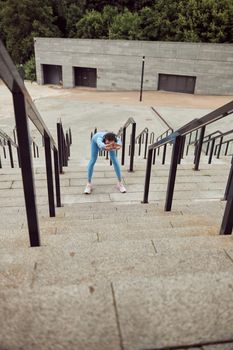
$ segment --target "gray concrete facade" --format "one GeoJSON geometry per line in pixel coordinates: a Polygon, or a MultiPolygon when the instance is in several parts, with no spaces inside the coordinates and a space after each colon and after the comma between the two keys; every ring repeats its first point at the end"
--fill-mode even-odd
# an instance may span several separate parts
{"type": "Polygon", "coordinates": [[[225,44],[188,43],[174,42],[152,42],[146,41],[82,39],[40,38],[35,38],[35,48],[37,79],[39,84],[43,84],[43,64],[62,65],[63,83],[64,88],[70,88],[74,87],[74,71],[73,67],[97,68],[97,90],[140,90],[142,62],[142,56],[145,56],[144,90],[157,90],[159,74],[166,74],[190,76],[196,76],[195,94],[204,94],[229,95],[233,94],[233,44],[225,44]]]}

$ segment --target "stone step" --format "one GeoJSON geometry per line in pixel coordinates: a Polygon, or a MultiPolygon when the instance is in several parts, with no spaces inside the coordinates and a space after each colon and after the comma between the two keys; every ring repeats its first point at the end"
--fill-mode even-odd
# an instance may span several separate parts
{"type": "Polygon", "coordinates": [[[223,272],[191,274],[185,274],[178,276],[163,277],[155,279],[148,278],[125,280],[113,283],[113,286],[119,318],[119,322],[121,329],[122,341],[124,348],[128,350],[139,349],[193,349],[199,348],[198,345],[209,343],[210,347],[204,347],[204,349],[216,350],[225,349],[223,342],[229,343],[227,349],[232,349],[232,328],[230,322],[233,316],[232,287],[232,277],[230,272],[223,272]],[[213,344],[219,344],[218,348],[213,344]]]}
{"type": "Polygon", "coordinates": [[[228,272],[217,272],[213,273],[185,274],[181,276],[124,279],[105,284],[88,284],[65,286],[49,286],[33,288],[13,289],[1,289],[0,308],[2,317],[0,322],[1,330],[0,340],[3,348],[9,349],[22,348],[26,350],[33,349],[53,348],[77,350],[98,349],[108,350],[110,343],[113,350],[130,349],[193,349],[192,344],[196,349],[213,350],[227,350],[232,349],[232,328],[231,323],[233,306],[232,301],[232,278],[228,272]],[[30,324],[30,332],[27,331],[30,324]]]}
{"type": "Polygon", "coordinates": [[[58,247],[45,246],[34,248],[1,249],[1,277],[0,282],[1,288],[8,288],[29,287],[33,285],[33,288],[50,285],[65,286],[85,283],[92,284],[102,282],[108,282],[146,276],[152,279],[161,276],[179,276],[187,273],[218,272],[228,271],[232,276],[233,268],[233,243],[231,238],[215,237],[213,241],[211,237],[193,237],[190,244],[188,239],[166,240],[161,239],[153,240],[137,240],[125,241],[91,242],[64,240],[62,246],[58,247]]]}
{"type": "Polygon", "coordinates": [[[108,350],[110,345],[112,350],[120,350],[120,340],[118,334],[113,298],[110,284],[106,286],[94,286],[88,285],[65,287],[61,288],[56,286],[43,288],[31,289],[33,288],[4,290],[0,290],[0,307],[1,317],[0,324],[1,330],[0,337],[0,341],[2,349],[11,349],[38,350],[45,349],[96,350],[94,349],[108,350]]]}
{"type": "MultiPolygon", "coordinates": [[[[139,240],[150,240],[160,238],[190,237],[203,236],[219,236],[219,225],[213,226],[193,226],[183,227],[151,228],[137,230],[127,229],[118,231],[114,230],[83,231],[77,232],[77,229],[70,228],[69,231],[55,226],[46,228],[40,228],[40,233],[41,245],[58,246],[62,246],[66,240],[71,241],[78,242],[82,241],[93,242],[116,241],[139,240]]],[[[26,228],[20,230],[13,227],[4,229],[1,229],[0,240],[0,244],[1,248],[22,247],[30,247],[29,238],[29,234],[26,228]]]]}

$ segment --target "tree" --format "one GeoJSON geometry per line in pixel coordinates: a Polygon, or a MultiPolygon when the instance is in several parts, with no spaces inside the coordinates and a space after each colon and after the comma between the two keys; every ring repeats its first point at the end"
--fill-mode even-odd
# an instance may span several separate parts
{"type": "Polygon", "coordinates": [[[58,28],[53,24],[54,20],[52,9],[49,5],[49,0],[6,0],[1,8],[0,15],[1,28],[2,28],[6,46],[11,55],[14,62],[17,63],[24,63],[33,55],[33,36],[43,36],[52,37],[60,35],[58,28]]]}
{"type": "Polygon", "coordinates": [[[88,11],[81,20],[77,23],[76,28],[77,29],[75,37],[82,38],[88,38],[92,39],[105,37],[107,34],[106,28],[105,27],[104,29],[102,16],[100,12],[93,10],[92,11],[88,11]]]}
{"type": "Polygon", "coordinates": [[[113,22],[110,28],[109,34],[109,38],[112,39],[119,39],[134,40],[139,39],[140,21],[139,17],[137,13],[131,13],[129,10],[125,9],[123,13],[118,15],[114,18],[113,22]]]}
{"type": "Polygon", "coordinates": [[[65,11],[66,23],[66,35],[71,38],[74,37],[75,37],[77,30],[76,26],[79,21],[81,20],[84,15],[85,9],[85,2],[83,1],[79,1],[79,3],[71,3],[69,6],[68,4],[65,11]]]}
{"type": "Polygon", "coordinates": [[[144,7],[139,13],[140,22],[139,39],[142,40],[159,40],[159,33],[160,19],[160,15],[156,11],[151,8],[147,7],[144,7]]]}

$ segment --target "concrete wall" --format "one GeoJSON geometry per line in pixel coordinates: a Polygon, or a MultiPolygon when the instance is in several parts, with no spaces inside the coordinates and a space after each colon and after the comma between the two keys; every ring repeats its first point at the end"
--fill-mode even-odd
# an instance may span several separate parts
{"type": "Polygon", "coordinates": [[[62,65],[63,75],[63,86],[69,88],[74,86],[73,66],[95,68],[97,68],[97,90],[139,90],[140,86],[142,59],[142,56],[145,56],[144,90],[157,90],[158,86],[158,77],[159,73],[180,75],[197,76],[196,83],[195,94],[210,94],[229,95],[233,94],[233,44],[227,44],[181,43],[179,42],[154,42],[140,41],[73,39],[47,38],[35,38],[35,48],[37,77],[38,83],[43,84],[43,79],[42,64],[51,64],[62,65]]]}

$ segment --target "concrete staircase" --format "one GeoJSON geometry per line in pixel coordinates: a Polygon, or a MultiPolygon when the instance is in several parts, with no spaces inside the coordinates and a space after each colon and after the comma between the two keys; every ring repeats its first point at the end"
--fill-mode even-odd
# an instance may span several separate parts
{"type": "Polygon", "coordinates": [[[233,348],[233,278],[233,236],[218,236],[225,204],[222,200],[231,162],[224,159],[214,161],[210,167],[204,158],[199,173],[192,170],[192,158],[187,157],[179,167],[172,211],[166,214],[163,210],[169,166],[156,165],[152,171],[149,204],[142,204],[145,170],[145,160],[137,159],[134,173],[127,172],[127,165],[123,171],[124,181],[128,190],[126,194],[119,193],[115,187],[116,180],[113,169],[109,167],[104,159],[99,159],[94,172],[94,192],[89,196],[82,194],[86,180],[85,167],[73,159],[61,178],[62,201],[64,206],[57,209],[57,218],[48,218],[47,194],[45,169],[41,167],[41,160],[36,160],[36,176],[38,211],[41,231],[41,247],[29,248],[21,178],[19,169],[2,169],[0,179],[1,209],[0,290],[0,348],[5,350],[52,349],[92,350],[177,349],[228,350],[233,348]]]}

